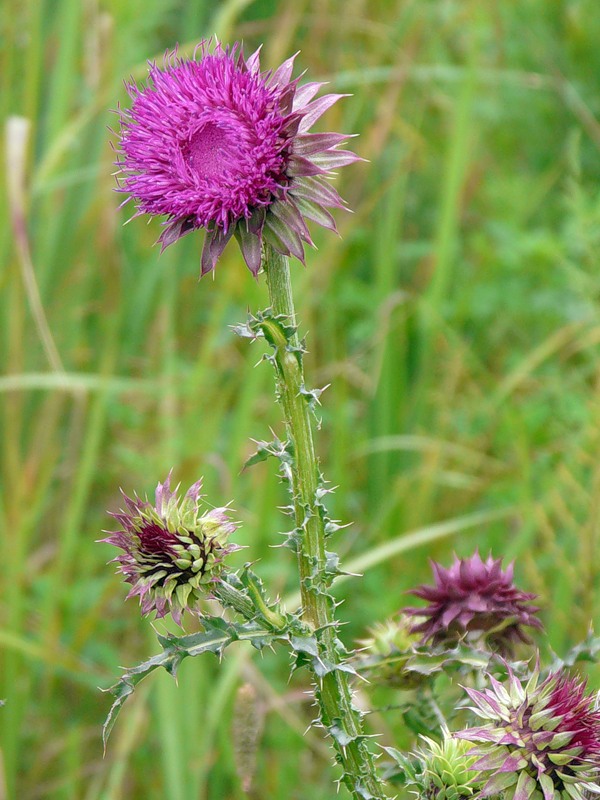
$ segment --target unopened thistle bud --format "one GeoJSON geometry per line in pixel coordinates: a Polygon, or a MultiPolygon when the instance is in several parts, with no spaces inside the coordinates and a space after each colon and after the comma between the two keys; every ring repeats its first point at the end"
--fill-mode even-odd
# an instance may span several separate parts
{"type": "Polygon", "coordinates": [[[466,742],[451,738],[447,733],[440,744],[427,737],[422,737],[425,747],[419,749],[415,752],[416,759],[403,763],[407,788],[417,797],[428,800],[458,800],[475,797],[482,785],[478,774],[473,768],[476,757],[469,755],[470,745],[466,742]]]}
{"type": "Polygon", "coordinates": [[[103,541],[122,548],[124,552],[112,560],[119,564],[118,570],[132,586],[127,597],[139,596],[143,616],[154,610],[158,619],[170,612],[177,624],[181,624],[181,615],[184,610],[194,611],[198,601],[209,593],[211,584],[219,579],[225,555],[241,548],[227,541],[236,528],[236,524],[230,520],[230,509],[225,507],[201,509],[201,480],[193,484],[182,499],[178,499],[176,490],[170,491],[170,473],[165,482],[157,486],[154,505],[136,496],[132,499],[123,493],[126,510],[110,514],[122,525],[121,530],[113,532],[103,541]]]}
{"type": "Polygon", "coordinates": [[[401,613],[396,618],[377,623],[368,629],[368,636],[358,642],[360,650],[360,671],[367,673],[370,681],[378,684],[382,683],[402,689],[416,688],[423,680],[423,674],[406,669],[407,662],[414,653],[413,647],[419,642],[419,637],[410,633],[411,621],[401,613]]]}
{"type": "Polygon", "coordinates": [[[410,631],[421,634],[423,643],[451,645],[463,638],[475,644],[485,645],[504,655],[511,655],[515,644],[519,642],[531,644],[531,640],[523,627],[541,628],[542,624],[536,615],[539,608],[530,604],[536,595],[521,591],[513,583],[513,564],[503,571],[501,567],[501,560],[490,557],[484,562],[477,551],[472,557],[464,559],[455,558],[454,563],[447,569],[432,561],[435,586],[423,585],[412,591],[414,595],[428,602],[428,606],[405,608],[404,613],[418,618],[410,631]]]}
{"type": "Polygon", "coordinates": [[[482,743],[471,752],[478,757],[473,766],[488,778],[480,797],[494,797],[501,793],[504,800],[582,800],[600,793],[600,713],[597,696],[586,693],[586,682],[562,672],[553,673],[539,684],[539,666],[524,686],[508,666],[508,681],[504,685],[488,675],[492,687],[481,691],[465,689],[475,706],[472,710],[486,722],[482,725],[458,732],[454,735],[470,742],[482,743]]]}

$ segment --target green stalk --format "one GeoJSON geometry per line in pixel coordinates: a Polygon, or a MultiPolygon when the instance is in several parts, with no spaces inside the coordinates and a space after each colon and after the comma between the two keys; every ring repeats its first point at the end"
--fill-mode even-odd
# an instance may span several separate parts
{"type": "MultiPolygon", "coordinates": [[[[320,475],[315,454],[310,408],[306,396],[299,338],[296,332],[286,337],[279,324],[264,322],[275,351],[279,395],[288,435],[293,447],[294,456],[291,479],[296,528],[300,533],[297,549],[303,620],[315,633],[319,647],[319,659],[332,668],[320,675],[315,674],[316,696],[320,707],[321,721],[331,735],[337,751],[337,759],[344,771],[343,781],[356,800],[386,797],[382,783],[376,773],[373,757],[366,744],[360,713],[354,706],[347,672],[343,670],[345,650],[335,635],[333,598],[326,592],[327,578],[325,541],[326,536],[323,509],[319,499],[320,475]]],[[[288,259],[265,245],[263,259],[272,310],[276,316],[283,315],[286,323],[296,328],[296,323],[288,259]]]]}

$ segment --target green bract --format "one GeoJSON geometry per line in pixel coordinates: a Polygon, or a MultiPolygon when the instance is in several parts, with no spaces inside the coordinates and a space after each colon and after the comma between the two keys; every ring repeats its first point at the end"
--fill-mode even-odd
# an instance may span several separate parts
{"type": "Polygon", "coordinates": [[[407,787],[415,796],[429,800],[458,800],[477,796],[482,784],[479,775],[472,765],[478,759],[468,752],[472,749],[469,743],[453,738],[446,732],[441,744],[427,737],[422,737],[426,747],[418,749],[411,760],[396,751],[392,753],[403,769],[407,787]]]}

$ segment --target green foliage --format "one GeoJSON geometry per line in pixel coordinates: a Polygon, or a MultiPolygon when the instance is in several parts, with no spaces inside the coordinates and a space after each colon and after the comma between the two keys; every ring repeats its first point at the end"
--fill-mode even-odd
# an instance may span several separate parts
{"type": "Polygon", "coordinates": [[[163,652],[126,671],[119,681],[108,690],[116,698],[110,710],[103,729],[105,748],[119,711],[124,702],[133,692],[137,684],[149,674],[159,667],[165,669],[172,677],[176,677],[179,666],[185,658],[211,652],[221,657],[226,647],[235,641],[248,641],[259,650],[272,643],[274,637],[270,628],[254,623],[234,624],[217,617],[204,617],[202,621],[203,630],[199,633],[181,637],[171,636],[159,636],[159,641],[163,648],[163,652]]]}
{"type": "MultiPolygon", "coordinates": [[[[170,467],[184,484],[204,473],[206,493],[217,502],[235,501],[245,558],[261,559],[260,572],[272,596],[280,594],[293,610],[293,554],[273,550],[287,498],[270,459],[239,474],[258,441],[284,441],[268,369],[253,369],[261,343],[240,342],[229,330],[247,311],[266,306],[265,283],[252,281],[232,247],[211,279],[198,282],[200,237],[189,236],[161,256],[152,246],[161,231],[157,222],[122,224],[134,209],[118,210],[106,126],[116,123],[108,110],[125,101],[122,81],[178,41],[186,54],[206,33],[244,39],[249,49],[264,41],[264,64],[275,64],[296,50],[311,79],[330,79],[332,91],[354,94],[327,118],[327,128],[361,133],[354,146],[370,163],[350,167],[338,187],[356,213],[337,216],[341,239],[315,229],[316,250],[293,270],[301,335],[307,334],[305,362],[313,385],[332,385],[322,398],[319,452],[324,473],[339,487],[328,499],[331,515],[354,524],[334,539],[344,566],[365,576],[333,583],[346,646],[407,602],[403,592],[428,577],[427,556],[446,561],[452,549],[516,557],[519,585],[542,596],[549,646],[563,659],[598,620],[599,354],[600,278],[596,262],[600,236],[598,90],[600,10],[596,0],[506,3],[359,0],[220,2],[143,1],[7,0],[2,11],[2,120],[16,114],[30,122],[5,130],[7,193],[2,193],[0,242],[1,462],[0,656],[1,738],[5,795],[30,800],[154,800],[241,799],[230,728],[232,698],[241,679],[253,683],[267,712],[253,787],[260,797],[329,800],[332,795],[328,750],[309,724],[305,672],[292,675],[283,653],[253,661],[250,649],[232,643],[223,661],[186,658],[175,683],[159,669],[130,698],[102,759],[101,727],[109,703],[96,687],[109,686],[119,666],[146,660],[156,640],[106,563],[115,553],[94,542],[119,504],[117,490],[149,492],[170,467]]],[[[393,709],[385,714],[385,742],[413,748],[414,737],[397,738],[403,714],[393,709]]],[[[377,687],[365,700],[371,711],[401,704],[395,690],[377,687]]],[[[600,672],[591,664],[591,683],[597,687],[600,672]]],[[[179,635],[160,622],[161,636],[179,635]]]]}

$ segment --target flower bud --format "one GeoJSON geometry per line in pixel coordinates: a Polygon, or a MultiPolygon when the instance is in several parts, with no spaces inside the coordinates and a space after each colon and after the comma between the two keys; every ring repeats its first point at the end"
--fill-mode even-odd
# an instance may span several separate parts
{"type": "Polygon", "coordinates": [[[512,654],[515,644],[519,642],[531,644],[531,640],[523,627],[543,628],[536,614],[539,608],[529,604],[536,595],[521,591],[513,583],[513,564],[503,571],[501,567],[501,560],[490,557],[484,562],[477,551],[472,557],[465,559],[456,558],[450,568],[446,569],[432,561],[435,582],[434,586],[423,585],[412,591],[414,595],[428,602],[428,606],[405,608],[404,613],[418,618],[410,631],[421,634],[423,643],[431,643],[435,645],[452,645],[462,639],[480,646],[485,646],[506,656],[512,654]]]}
{"type": "Polygon", "coordinates": [[[400,613],[396,618],[377,623],[368,629],[368,636],[358,642],[360,649],[360,671],[368,674],[370,682],[378,684],[385,684],[402,689],[410,689],[415,688],[423,682],[424,676],[420,673],[406,669],[407,662],[414,653],[413,647],[418,643],[418,637],[410,633],[410,620],[400,613]]]}
{"type": "Polygon", "coordinates": [[[416,760],[404,763],[404,768],[407,788],[418,797],[428,800],[457,800],[475,797],[481,786],[478,774],[472,767],[477,758],[468,754],[470,749],[469,743],[451,738],[447,731],[442,742],[438,743],[427,737],[421,737],[427,746],[416,751],[416,760]]]}
{"type": "Polygon", "coordinates": [[[121,524],[121,530],[113,532],[103,541],[121,548],[124,552],[112,560],[119,564],[118,570],[132,586],[127,597],[139,596],[143,616],[155,610],[157,619],[170,613],[177,624],[181,624],[181,615],[184,610],[195,611],[198,601],[209,593],[211,584],[219,579],[225,556],[240,548],[228,541],[237,526],[229,517],[230,509],[225,507],[202,510],[200,500],[201,480],[193,484],[182,499],[178,499],[176,490],[170,491],[170,473],[165,482],[157,486],[154,505],[134,495],[133,500],[123,493],[126,510],[110,514],[121,524]]]}

